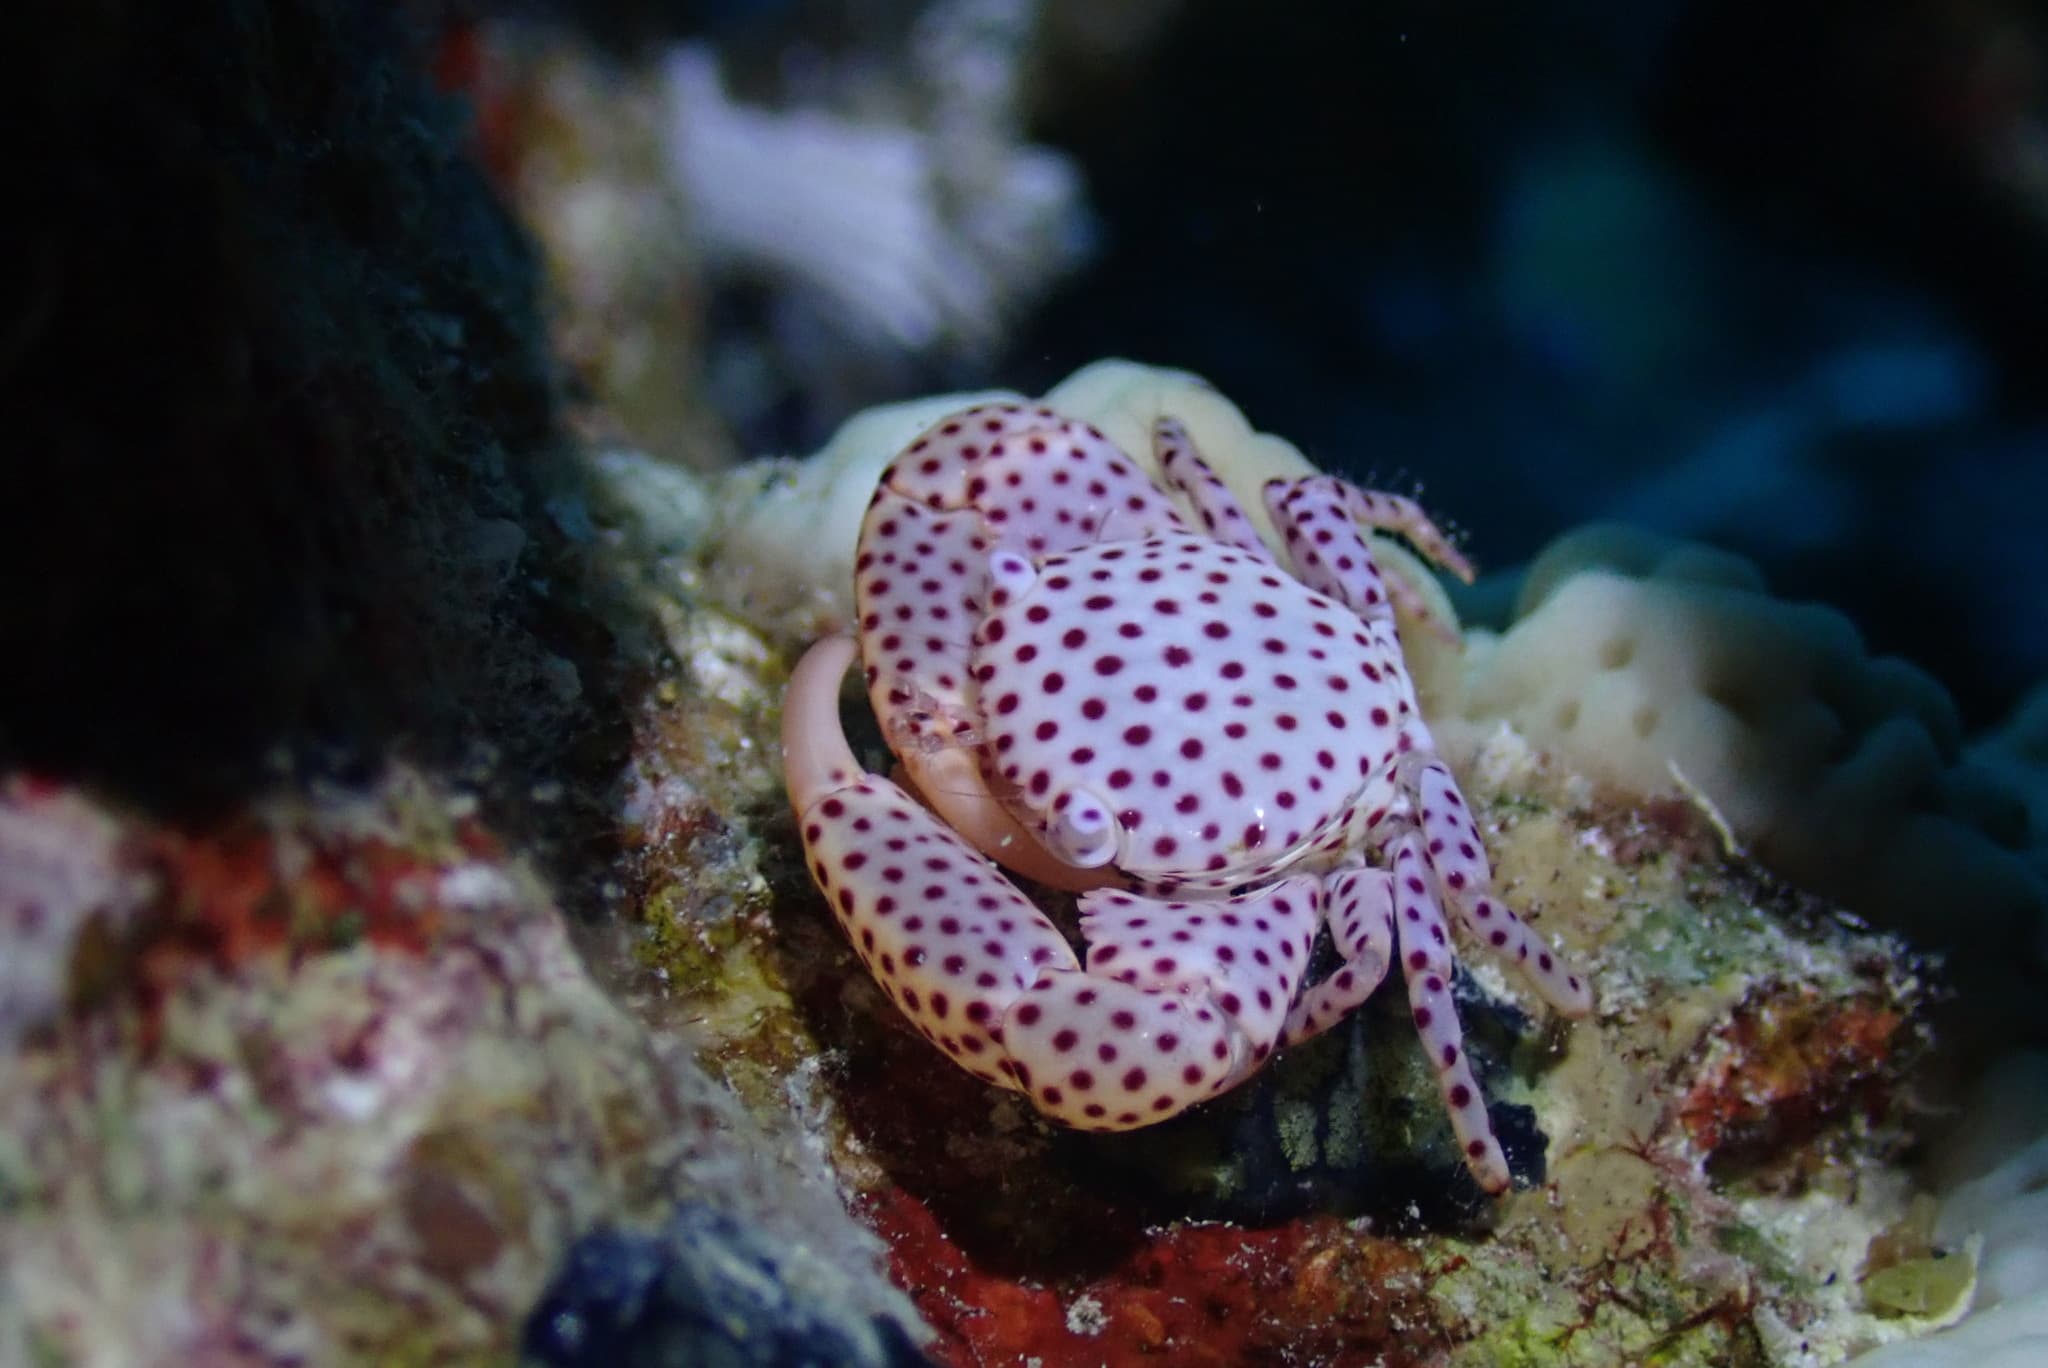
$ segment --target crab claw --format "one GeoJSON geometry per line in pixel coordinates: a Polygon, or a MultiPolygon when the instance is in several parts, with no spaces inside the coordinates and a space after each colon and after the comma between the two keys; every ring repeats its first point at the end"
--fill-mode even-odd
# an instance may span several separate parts
{"type": "MultiPolygon", "coordinates": [[[[852,642],[840,636],[815,645],[794,670],[785,705],[784,770],[811,872],[852,944],[883,990],[923,1035],[985,1081],[1022,1091],[1045,1114],[1076,1127],[1109,1131],[1157,1122],[1239,1081],[1270,1053],[1273,1040],[1248,1041],[1244,1027],[1203,982],[1136,983],[1108,976],[1107,967],[1084,970],[1063,935],[992,863],[896,784],[859,767],[837,720],[838,683],[855,655],[852,642]]],[[[1261,1034],[1277,1037],[1278,1020],[1261,1034]]]]}
{"type": "Polygon", "coordinates": [[[785,703],[783,735],[785,775],[812,875],[849,940],[882,989],[926,1037],[984,1080],[1016,1087],[1002,1044],[1002,1023],[1017,998],[1047,973],[1080,968],[1071,949],[1055,927],[983,856],[892,781],[862,770],[847,743],[837,715],[839,682],[856,654],[852,640],[836,636],[815,644],[793,672],[785,703]]]}

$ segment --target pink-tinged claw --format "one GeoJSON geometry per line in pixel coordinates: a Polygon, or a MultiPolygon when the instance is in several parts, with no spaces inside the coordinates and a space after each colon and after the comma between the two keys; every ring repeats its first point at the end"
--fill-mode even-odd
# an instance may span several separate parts
{"type": "Polygon", "coordinates": [[[1046,973],[1079,970],[1078,962],[1063,936],[991,863],[893,782],[859,770],[836,721],[837,682],[851,662],[851,642],[830,637],[812,648],[793,673],[783,722],[786,775],[813,880],[878,984],[921,1032],[972,1072],[992,1082],[1013,1085],[1004,1068],[999,1024],[1020,995],[1046,973]],[[818,715],[830,705],[829,723],[818,715]]]}
{"type": "Polygon", "coordinates": [[[1093,975],[1145,986],[1198,988],[1206,992],[1254,1043],[1252,1051],[1260,1061],[1271,1051],[1304,974],[1323,910],[1320,879],[1304,877],[1284,880],[1227,900],[1198,902],[1164,901],[1130,893],[1098,892],[1082,897],[1082,932],[1088,942],[1087,969],[1093,975]]]}
{"type": "MultiPolygon", "coordinates": [[[[1009,869],[1053,887],[1076,893],[1122,882],[1114,870],[1077,869],[1043,850],[1037,839],[986,791],[973,749],[957,746],[899,751],[899,765],[915,799],[939,814],[947,828],[963,837],[977,850],[994,853],[1009,869]]],[[[785,695],[782,737],[786,788],[799,815],[822,795],[853,781],[864,774],[845,739],[839,719],[839,684],[858,650],[851,638],[833,635],[813,645],[794,669],[785,695]]]]}

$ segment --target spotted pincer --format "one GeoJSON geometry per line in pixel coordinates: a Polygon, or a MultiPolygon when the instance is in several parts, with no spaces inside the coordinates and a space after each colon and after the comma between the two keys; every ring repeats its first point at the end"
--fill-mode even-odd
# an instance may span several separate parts
{"type": "Polygon", "coordinates": [[[1451,918],[1568,1017],[1591,1011],[1587,982],[1494,896],[1482,837],[1420,714],[1396,632],[1395,603],[1426,617],[1414,589],[1380,571],[1361,529],[1392,531],[1461,577],[1470,567],[1414,502],[1325,476],[1268,481],[1262,490],[1277,552],[1170,418],[1153,430],[1156,480],[1096,429],[1043,408],[1001,403],[955,413],[921,435],[886,469],[864,520],[855,569],[857,635],[821,640],[796,668],[785,703],[785,773],[813,877],[874,978],[916,1027],[961,1066],[1071,1127],[1109,1131],[1151,1125],[1242,1083],[1278,1049],[1321,1033],[1356,1009],[1398,961],[1418,1028],[1472,1174],[1489,1193],[1510,1185],[1452,1005],[1451,918]],[[856,655],[897,767],[895,780],[861,770],[839,725],[838,684],[856,655]],[[1079,895],[1085,960],[1000,868],[1079,895]],[[1305,981],[1323,927],[1339,962],[1320,982],[1305,981]]]}

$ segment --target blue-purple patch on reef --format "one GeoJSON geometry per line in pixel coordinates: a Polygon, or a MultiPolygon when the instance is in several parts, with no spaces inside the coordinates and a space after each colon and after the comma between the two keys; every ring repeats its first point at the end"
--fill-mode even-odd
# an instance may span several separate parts
{"type": "Polygon", "coordinates": [[[710,1363],[740,1368],[787,1368],[791,1365],[844,1365],[848,1368],[915,1368],[928,1362],[899,1324],[797,1293],[786,1280],[783,1259],[770,1241],[727,1214],[700,1203],[687,1203],[657,1234],[600,1228],[574,1245],[525,1326],[520,1359],[523,1368],[683,1368],[710,1363]]]}

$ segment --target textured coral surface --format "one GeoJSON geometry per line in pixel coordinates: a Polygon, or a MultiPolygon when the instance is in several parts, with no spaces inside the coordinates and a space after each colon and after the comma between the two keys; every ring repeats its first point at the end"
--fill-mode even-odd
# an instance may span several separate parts
{"type": "Polygon", "coordinates": [[[0,799],[0,853],[18,857],[37,834],[74,835],[84,810],[110,834],[94,856],[100,881],[55,883],[18,859],[0,860],[0,908],[8,921],[69,928],[50,966],[69,992],[22,1007],[24,1037],[0,1062],[1,1226],[0,1360],[64,1363],[502,1362],[550,1274],[578,1235],[611,1222],[659,1222],[676,1199],[714,1194],[774,1249],[794,1222],[815,1245],[847,1251],[847,1274],[785,1269],[781,1275],[862,1341],[861,1240],[824,1197],[805,1216],[803,1165],[745,1118],[675,1045],[654,1040],[589,977],[545,888],[457,801],[411,772],[396,772],[370,792],[273,798],[207,830],[173,828],[54,785],[11,782],[0,799]]]}

